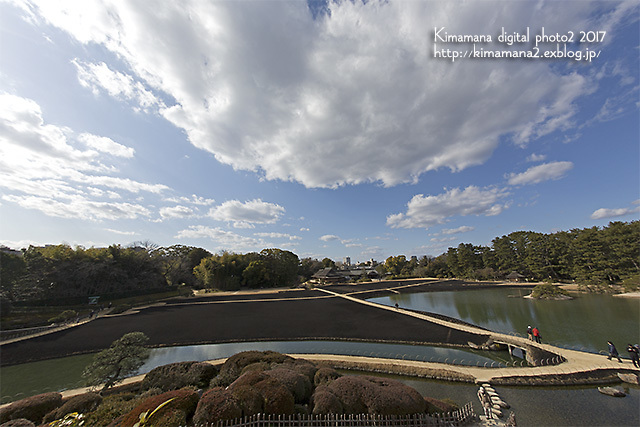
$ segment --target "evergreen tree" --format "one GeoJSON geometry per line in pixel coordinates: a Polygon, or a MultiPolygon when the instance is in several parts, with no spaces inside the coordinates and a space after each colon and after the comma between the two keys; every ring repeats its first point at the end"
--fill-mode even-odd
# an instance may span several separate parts
{"type": "Polygon", "coordinates": [[[82,375],[85,379],[88,386],[94,386],[103,385],[103,390],[112,386],[130,376],[134,375],[144,363],[149,356],[149,350],[143,346],[148,342],[147,336],[141,332],[132,332],[122,336],[121,338],[113,342],[109,348],[97,353],[90,365],[86,367],[82,375]]]}

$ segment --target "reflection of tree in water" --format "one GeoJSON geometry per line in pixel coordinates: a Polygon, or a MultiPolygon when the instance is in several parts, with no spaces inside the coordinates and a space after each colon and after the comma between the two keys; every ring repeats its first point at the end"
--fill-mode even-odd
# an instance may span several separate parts
{"type": "MultiPolygon", "coordinates": [[[[581,348],[597,351],[605,348],[607,340],[613,340],[619,347],[631,341],[635,343],[640,335],[640,326],[637,321],[640,316],[640,306],[637,299],[618,298],[606,295],[584,294],[571,301],[535,300],[520,298],[509,298],[508,295],[518,295],[520,289],[491,289],[397,295],[390,297],[391,305],[396,302],[402,307],[410,308],[437,313],[457,318],[497,332],[516,332],[525,337],[527,325],[537,326],[541,332],[544,342],[581,348]]],[[[529,294],[524,289],[522,295],[529,294]]]]}

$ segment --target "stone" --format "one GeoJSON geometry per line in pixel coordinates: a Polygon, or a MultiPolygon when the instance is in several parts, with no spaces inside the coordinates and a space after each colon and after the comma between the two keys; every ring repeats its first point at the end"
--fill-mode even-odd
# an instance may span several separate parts
{"type": "Polygon", "coordinates": [[[598,387],[598,391],[601,393],[614,397],[625,397],[626,395],[623,391],[613,387],[598,387]]]}

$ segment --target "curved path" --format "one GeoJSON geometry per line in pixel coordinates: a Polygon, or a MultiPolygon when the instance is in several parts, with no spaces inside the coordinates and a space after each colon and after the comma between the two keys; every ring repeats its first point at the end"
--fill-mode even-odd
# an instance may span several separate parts
{"type": "MultiPolygon", "coordinates": [[[[527,351],[560,356],[564,361],[560,363],[548,363],[542,366],[509,368],[487,368],[468,366],[449,365],[438,363],[348,356],[326,355],[305,356],[318,361],[322,360],[343,361],[346,367],[353,364],[383,365],[388,372],[402,373],[410,371],[413,375],[432,376],[435,371],[455,372],[461,376],[460,380],[471,379],[478,383],[523,383],[544,385],[565,382],[574,383],[578,381],[590,382],[599,376],[606,378],[616,371],[640,373],[630,360],[625,359],[622,363],[608,359],[604,356],[585,352],[570,350],[550,345],[534,343],[527,339],[490,331],[474,326],[449,321],[423,313],[382,305],[353,297],[361,292],[341,294],[323,288],[322,291],[348,300],[394,312],[472,334],[488,335],[491,340],[527,349],[527,351]]],[[[445,372],[444,377],[449,376],[445,372]]]]}
{"type": "Polygon", "coordinates": [[[477,287],[477,284],[457,281],[416,280],[395,282],[378,282],[361,285],[336,285],[314,290],[285,290],[252,294],[242,293],[222,293],[204,297],[175,300],[138,310],[131,315],[102,317],[88,323],[34,338],[2,344],[2,366],[101,350],[127,332],[142,331],[149,337],[151,346],[182,345],[263,340],[276,341],[322,339],[377,341],[420,344],[440,344],[463,347],[485,344],[489,340],[526,348],[535,360],[548,360],[558,355],[565,359],[564,363],[554,366],[540,366],[528,368],[483,368],[447,365],[427,362],[391,360],[331,355],[313,355],[318,360],[326,358],[345,364],[380,364],[400,367],[417,376],[430,376],[437,370],[458,373],[459,380],[484,382],[514,381],[528,377],[532,382],[547,383],[566,378],[584,376],[584,372],[596,374],[610,374],[615,371],[633,371],[633,366],[626,359],[622,364],[607,360],[605,356],[569,350],[543,344],[536,344],[526,339],[490,331],[475,326],[447,320],[427,314],[377,304],[362,299],[376,295],[412,291],[449,290],[453,287],[477,287]]]}
{"type": "Polygon", "coordinates": [[[224,293],[200,298],[177,299],[142,309],[131,315],[100,317],[84,324],[34,338],[1,344],[2,366],[97,351],[108,347],[112,342],[128,332],[141,331],[149,337],[149,344],[154,347],[250,341],[325,340],[350,340],[458,346],[467,347],[469,341],[479,346],[488,340],[487,331],[479,335],[410,316],[404,316],[388,310],[317,290],[286,290],[253,295],[224,293]]]}

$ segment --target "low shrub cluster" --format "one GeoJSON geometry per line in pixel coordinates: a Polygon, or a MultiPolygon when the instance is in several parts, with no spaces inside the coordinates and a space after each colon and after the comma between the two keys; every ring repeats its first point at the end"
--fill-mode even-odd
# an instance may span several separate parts
{"type": "Polygon", "coordinates": [[[568,292],[561,288],[557,286],[553,285],[549,283],[543,283],[535,286],[531,294],[531,298],[542,299],[567,299],[571,298],[568,292]]]}
{"type": "Polygon", "coordinates": [[[213,377],[218,373],[218,369],[214,366],[208,363],[189,361],[173,363],[155,368],[146,375],[141,385],[142,390],[149,390],[154,388],[158,388],[164,392],[175,390],[189,386],[193,386],[197,388],[206,388],[213,377]]]}
{"type": "Polygon", "coordinates": [[[0,423],[4,423],[11,420],[20,419],[26,419],[36,424],[40,424],[45,415],[62,405],[62,395],[59,393],[52,392],[38,395],[23,399],[0,409],[0,423]]]}
{"type": "Polygon", "coordinates": [[[370,376],[342,375],[334,369],[274,352],[247,351],[230,357],[219,369],[211,364],[200,362],[181,362],[158,367],[151,371],[139,385],[137,393],[127,392],[102,396],[96,393],[87,393],[63,400],[59,393],[49,393],[21,400],[0,410],[0,422],[12,421],[11,426],[30,426],[55,421],[59,423],[66,417],[81,415],[85,425],[100,427],[131,427],[137,424],[169,427],[184,426],[214,425],[220,421],[261,413],[281,415],[304,414],[357,414],[404,415],[454,409],[451,405],[434,399],[424,398],[414,389],[395,380],[370,376]]]}

